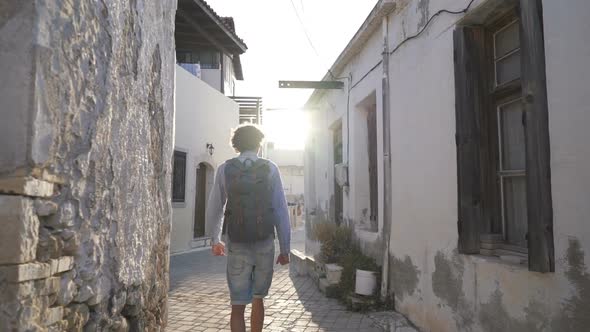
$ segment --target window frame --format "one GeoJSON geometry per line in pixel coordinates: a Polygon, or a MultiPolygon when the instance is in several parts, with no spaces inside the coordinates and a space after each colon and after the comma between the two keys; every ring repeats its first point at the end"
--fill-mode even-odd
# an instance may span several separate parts
{"type": "Polygon", "coordinates": [[[490,175],[498,169],[499,145],[496,108],[499,100],[520,94],[523,107],[523,124],[525,128],[525,159],[528,242],[526,249],[508,245],[504,248],[523,255],[528,261],[529,270],[540,272],[555,272],[552,201],[551,194],[548,113],[541,0],[515,0],[514,15],[519,22],[520,66],[520,79],[515,80],[496,86],[496,76],[495,55],[488,31],[505,17],[509,17],[506,6],[492,10],[485,17],[494,19],[483,22],[475,22],[477,18],[466,18],[467,25],[458,25],[454,33],[455,88],[456,98],[456,125],[458,192],[458,247],[460,254],[485,254],[483,244],[493,245],[498,237],[489,233],[498,219],[498,188],[495,177],[490,175]]]}
{"type": "MultiPolygon", "coordinates": [[[[488,138],[480,141],[480,151],[487,151],[488,156],[481,156],[480,166],[482,170],[482,214],[488,218],[482,225],[482,234],[494,236],[500,234],[503,241],[495,241],[493,247],[505,251],[510,251],[520,256],[528,252],[527,248],[508,243],[507,224],[505,216],[505,199],[503,187],[503,182],[506,177],[515,176],[522,176],[526,178],[526,169],[515,171],[503,169],[502,150],[503,146],[501,130],[500,108],[518,101],[522,101],[522,68],[519,68],[520,72],[517,79],[498,84],[497,69],[497,62],[521,50],[520,41],[518,47],[499,57],[496,54],[497,47],[496,40],[496,35],[514,24],[521,24],[517,9],[513,9],[493,20],[483,26],[485,37],[483,47],[485,59],[482,68],[484,89],[485,89],[483,112],[481,116],[482,131],[481,135],[488,138]],[[487,162],[488,167],[484,167],[487,162]]],[[[493,250],[488,248],[482,242],[482,251],[494,255],[493,250]]]]}
{"type": "Polygon", "coordinates": [[[171,194],[171,198],[173,203],[185,203],[186,199],[187,161],[187,152],[178,150],[174,150],[173,154],[172,167],[172,177],[171,194]],[[178,169],[176,163],[178,157],[183,158],[183,165],[184,165],[182,174],[176,172],[178,169]],[[176,189],[175,184],[181,184],[181,189],[176,189]],[[182,195],[176,197],[175,194],[182,192],[182,195]],[[177,177],[181,177],[182,178],[177,181],[177,177]]]}

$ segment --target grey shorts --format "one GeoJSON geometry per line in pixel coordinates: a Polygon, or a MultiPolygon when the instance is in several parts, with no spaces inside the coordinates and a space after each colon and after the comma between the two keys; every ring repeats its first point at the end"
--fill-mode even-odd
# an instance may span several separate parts
{"type": "Polygon", "coordinates": [[[268,295],[268,291],[271,285],[274,269],[274,257],[275,253],[274,242],[272,238],[266,241],[262,241],[255,243],[228,243],[227,279],[230,292],[231,302],[232,305],[245,305],[251,303],[253,298],[263,298],[268,295]]]}

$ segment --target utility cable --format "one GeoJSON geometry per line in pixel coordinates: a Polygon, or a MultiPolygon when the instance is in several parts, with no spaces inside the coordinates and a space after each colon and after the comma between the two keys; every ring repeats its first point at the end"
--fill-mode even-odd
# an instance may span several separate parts
{"type": "Polygon", "coordinates": [[[420,36],[429,26],[433,19],[440,15],[444,13],[447,13],[453,15],[462,14],[467,13],[467,12],[470,8],[474,2],[476,0],[471,0],[467,6],[463,10],[457,11],[452,11],[445,9],[440,10],[438,11],[430,17],[426,23],[418,33],[409,37],[404,40],[399,44],[391,51],[388,53],[391,55],[397,51],[402,46],[407,42],[420,36]]]}
{"type": "MultiPolygon", "coordinates": [[[[321,56],[320,55],[313,43],[310,35],[293,1],[294,0],[290,0],[293,10],[298,20],[303,31],[308,42],[308,43],[314,52],[317,57],[321,60],[321,56]]],[[[333,80],[348,79],[348,77],[336,77],[333,73],[330,68],[328,68],[328,72],[330,76],[331,76],[333,80]]]]}
{"type": "MultiPolygon", "coordinates": [[[[432,21],[438,16],[444,13],[447,13],[452,15],[463,14],[468,12],[475,0],[471,0],[465,8],[461,10],[457,11],[453,11],[445,9],[438,11],[430,17],[424,26],[415,34],[406,38],[395,47],[389,53],[390,56],[400,49],[403,45],[411,40],[418,38],[429,26],[432,21]]],[[[380,60],[351,87],[351,90],[359,84],[373,71],[382,64],[382,60],[380,60]]]]}

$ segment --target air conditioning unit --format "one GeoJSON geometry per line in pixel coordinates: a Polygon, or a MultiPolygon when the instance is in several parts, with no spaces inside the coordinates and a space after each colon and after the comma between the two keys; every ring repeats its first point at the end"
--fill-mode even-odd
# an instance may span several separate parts
{"type": "Polygon", "coordinates": [[[334,173],[336,182],[339,186],[343,187],[348,186],[348,165],[347,165],[343,163],[339,163],[334,166],[334,173]]]}

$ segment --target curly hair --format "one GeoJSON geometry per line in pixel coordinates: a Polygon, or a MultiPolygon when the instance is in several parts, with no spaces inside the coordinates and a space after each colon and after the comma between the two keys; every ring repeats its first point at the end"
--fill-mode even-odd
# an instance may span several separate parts
{"type": "Polygon", "coordinates": [[[233,130],[231,137],[231,146],[239,152],[252,151],[257,151],[260,146],[262,141],[264,137],[264,133],[256,125],[250,124],[245,124],[239,126],[233,130]]]}

